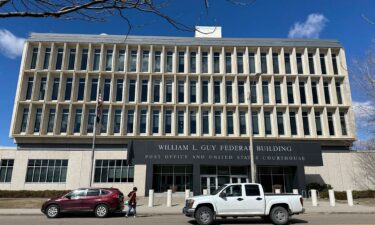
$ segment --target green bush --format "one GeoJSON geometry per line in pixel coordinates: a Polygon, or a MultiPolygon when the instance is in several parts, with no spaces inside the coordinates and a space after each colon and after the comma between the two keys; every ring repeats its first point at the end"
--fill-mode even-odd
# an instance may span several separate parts
{"type": "Polygon", "coordinates": [[[320,192],[327,191],[328,189],[332,189],[331,185],[327,184],[314,183],[310,183],[306,185],[306,189],[309,190],[314,189],[320,192]]]}
{"type": "Polygon", "coordinates": [[[50,190],[36,191],[24,190],[16,191],[4,190],[0,190],[0,198],[48,198],[61,196],[71,191],[68,190],[50,190]]]}

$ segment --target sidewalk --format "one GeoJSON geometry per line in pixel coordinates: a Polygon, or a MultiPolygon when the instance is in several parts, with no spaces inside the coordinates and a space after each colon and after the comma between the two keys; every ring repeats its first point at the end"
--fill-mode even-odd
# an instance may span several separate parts
{"type": "MultiPolygon", "coordinates": [[[[312,206],[311,199],[304,199],[304,206],[307,214],[375,214],[375,206],[361,205],[355,205],[351,207],[346,204],[336,202],[336,206],[334,207],[329,206],[329,202],[320,200],[319,202],[319,206],[315,207],[312,206]]],[[[154,207],[148,207],[148,198],[140,198],[138,201],[137,212],[141,215],[182,215],[182,209],[184,206],[184,197],[174,197],[172,200],[172,207],[166,207],[166,197],[154,197],[154,207]]],[[[43,215],[39,209],[25,209],[20,208],[16,209],[0,209],[0,215],[43,215]]]]}

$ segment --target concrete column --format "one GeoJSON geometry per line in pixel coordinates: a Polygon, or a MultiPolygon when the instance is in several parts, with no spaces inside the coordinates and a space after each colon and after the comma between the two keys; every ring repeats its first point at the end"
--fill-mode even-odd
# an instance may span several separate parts
{"type": "Polygon", "coordinates": [[[334,191],[335,190],[331,189],[327,192],[329,192],[329,196],[330,206],[334,207],[335,205],[335,198],[334,191]]]}
{"type": "Polygon", "coordinates": [[[314,189],[311,189],[311,194],[312,202],[312,206],[318,206],[317,193],[318,192],[314,189]]]}
{"type": "MultiPolygon", "coordinates": [[[[152,189],[153,187],[152,188],[153,170],[153,164],[147,164],[146,167],[146,173],[145,186],[145,190],[148,190],[152,189]]],[[[145,191],[145,195],[148,194],[147,191],[145,191]]]]}
{"type": "Polygon", "coordinates": [[[346,191],[348,204],[349,206],[353,206],[353,201],[352,190],[348,190],[346,191]]]}
{"type": "Polygon", "coordinates": [[[275,193],[278,194],[282,193],[281,192],[281,190],[279,189],[275,189],[275,193]]]}
{"type": "Polygon", "coordinates": [[[293,189],[293,194],[299,194],[298,189],[293,189]]]}
{"type": "Polygon", "coordinates": [[[153,207],[154,203],[154,191],[155,190],[151,189],[149,191],[149,196],[148,207],[153,207]]]}
{"type": "Polygon", "coordinates": [[[167,194],[167,207],[171,207],[172,205],[172,190],[170,189],[168,189],[167,194]]]}
{"type": "Polygon", "coordinates": [[[190,197],[190,189],[186,189],[185,192],[185,200],[190,197]]]}
{"type": "Polygon", "coordinates": [[[198,164],[193,164],[193,192],[195,195],[199,195],[201,194],[200,191],[200,165],[198,164]]]}
{"type": "Polygon", "coordinates": [[[203,195],[208,195],[208,190],[207,189],[203,189],[203,195]]]}

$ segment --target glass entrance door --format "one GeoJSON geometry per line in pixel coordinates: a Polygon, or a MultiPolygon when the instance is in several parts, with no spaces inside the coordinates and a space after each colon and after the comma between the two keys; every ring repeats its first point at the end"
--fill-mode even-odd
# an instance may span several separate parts
{"type": "Polygon", "coordinates": [[[217,177],[215,176],[201,176],[201,193],[203,193],[203,190],[206,189],[207,189],[208,194],[212,193],[213,191],[217,189],[217,177]]]}
{"type": "Polygon", "coordinates": [[[245,176],[231,176],[231,183],[248,183],[248,178],[245,176]]]}

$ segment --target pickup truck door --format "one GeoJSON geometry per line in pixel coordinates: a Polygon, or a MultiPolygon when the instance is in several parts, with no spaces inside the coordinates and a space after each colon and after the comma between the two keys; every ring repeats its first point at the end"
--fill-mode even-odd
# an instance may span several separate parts
{"type": "Polygon", "coordinates": [[[245,214],[256,215],[263,215],[265,211],[265,197],[263,191],[259,185],[255,184],[244,184],[245,194],[243,202],[243,206],[245,211],[245,214]]]}
{"type": "Polygon", "coordinates": [[[239,214],[243,214],[244,210],[244,204],[243,189],[241,184],[236,184],[238,185],[230,185],[227,187],[217,196],[216,200],[217,214],[222,215],[239,214]]]}

